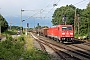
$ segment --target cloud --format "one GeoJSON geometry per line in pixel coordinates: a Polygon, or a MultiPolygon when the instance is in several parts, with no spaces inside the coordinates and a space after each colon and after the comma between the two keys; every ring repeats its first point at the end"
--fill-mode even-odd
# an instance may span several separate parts
{"type": "MultiPolygon", "coordinates": [[[[32,11],[26,11],[22,12],[22,19],[25,19],[31,16],[36,17],[47,17],[45,18],[40,18],[42,19],[38,18],[31,18],[27,19],[24,23],[23,21],[23,26],[25,27],[27,22],[30,22],[28,23],[32,24],[32,26],[36,25],[37,27],[37,23],[41,20],[43,19],[44,20],[39,23],[42,25],[49,25],[49,26],[53,24],[51,24],[52,16],[53,14],[55,9],[59,7],[68,5],[77,3],[78,2],[83,1],[81,0],[59,0],[61,1],[57,0],[0,0],[0,9],[1,7],[0,12],[5,18],[8,22],[9,24],[10,22],[10,17],[12,17],[12,22],[17,24],[13,24],[15,25],[19,25],[20,27],[21,23],[20,25],[21,20],[20,19],[21,13],[21,9],[28,10],[34,10],[34,12],[32,11]],[[55,7],[53,7],[53,4],[57,4],[57,6],[55,7]],[[50,18],[47,18],[48,17],[50,18]],[[34,20],[36,21],[33,21],[34,20]]],[[[76,5],[75,6],[79,8],[85,8],[89,1],[90,0],[85,0],[85,2],[81,3],[80,3],[76,5]]]]}
{"type": "MultiPolygon", "coordinates": [[[[20,15],[20,11],[22,7],[22,9],[25,9],[25,10],[35,10],[36,12],[31,12],[31,11],[28,12],[23,12],[23,15],[32,15],[35,14],[37,11],[39,11],[40,9],[46,9],[45,11],[49,11],[53,6],[54,3],[57,3],[59,0],[0,0],[0,7],[1,9],[0,9],[0,13],[3,14],[4,16],[15,16],[15,15],[17,16],[17,15],[20,15]]],[[[70,5],[70,4],[74,4],[78,2],[81,2],[79,0],[60,0],[60,2],[58,4],[59,7],[64,6],[68,4],[70,5]]],[[[80,5],[79,6],[78,5],[74,5],[80,8],[85,8],[88,2],[86,2],[80,6],[80,5]]],[[[54,11],[54,10],[51,10],[54,11]]],[[[52,15],[52,12],[51,12],[52,15]]],[[[81,1],[82,1],[82,0],[81,1]]]]}
{"type": "Polygon", "coordinates": [[[2,14],[9,15],[20,15],[20,11],[21,7],[23,9],[30,9],[31,10],[44,8],[42,7],[46,6],[46,2],[47,4],[48,0],[47,1],[39,0],[40,1],[32,0],[0,0],[0,6],[2,14]]]}

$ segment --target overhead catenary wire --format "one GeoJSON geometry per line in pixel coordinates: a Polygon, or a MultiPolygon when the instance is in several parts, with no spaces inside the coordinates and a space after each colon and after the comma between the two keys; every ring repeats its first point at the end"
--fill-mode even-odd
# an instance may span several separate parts
{"type": "MultiPolygon", "coordinates": [[[[54,0],[51,0],[47,6],[46,5],[46,8],[43,9],[41,9],[37,12],[31,16],[27,17],[29,18],[23,19],[26,20],[40,13],[40,14],[44,12],[45,10],[47,8],[48,8],[48,7],[52,2],[54,0]]],[[[44,16],[44,18],[45,18],[45,17],[44,16]]]]}
{"type": "Polygon", "coordinates": [[[74,4],[75,5],[79,4],[87,0],[83,0],[74,4]]]}
{"type": "MultiPolygon", "coordinates": [[[[52,11],[54,7],[53,7],[48,11],[47,15],[48,14],[52,11]]],[[[54,4],[57,4],[61,1],[59,0],[57,1],[58,2],[54,4]]],[[[45,18],[47,16],[46,14],[45,18]]]]}
{"type": "Polygon", "coordinates": [[[89,0],[83,0],[79,2],[78,2],[72,5],[76,5],[79,6],[86,2],[89,2],[89,0]]]}
{"type": "MultiPolygon", "coordinates": [[[[46,7],[40,10],[40,14],[44,12],[45,12],[45,11],[54,0],[51,0],[46,7]],[[42,10],[44,11],[41,11],[42,10]]],[[[44,18],[45,18],[45,17],[44,16],[44,18]]]]}
{"type": "MultiPolygon", "coordinates": [[[[54,7],[50,9],[51,10],[47,12],[49,13],[54,7]]],[[[60,0],[58,0],[57,3],[54,4],[58,4],[60,0]]]]}
{"type": "Polygon", "coordinates": [[[30,18],[39,13],[39,10],[37,13],[33,14],[34,15],[27,17],[29,18],[23,19],[26,20],[30,18]]]}
{"type": "MultiPolygon", "coordinates": [[[[23,19],[26,20],[40,13],[40,14],[43,13],[45,10],[44,9],[39,9],[41,10],[31,16],[27,17],[29,18],[23,19]],[[42,12],[40,11],[42,10],[42,12]]],[[[52,11],[54,7],[52,7],[48,12],[46,16],[43,18],[46,18],[48,14],[52,11]]],[[[45,7],[47,8],[49,5],[50,3],[51,5],[51,3],[53,0],[45,7]]],[[[56,4],[59,3],[60,0],[58,0],[56,4]]]]}
{"type": "MultiPolygon", "coordinates": [[[[48,12],[45,17],[47,17],[48,14],[53,10],[54,6],[48,11],[48,12]]],[[[55,3],[58,4],[60,0],[59,0],[55,3]]]]}
{"type": "MultiPolygon", "coordinates": [[[[79,2],[74,4],[75,5],[79,4],[87,0],[83,0],[79,2]]],[[[55,4],[59,3],[60,0],[57,0],[59,1],[55,4]]],[[[48,12],[49,13],[53,8],[48,12]]]]}
{"type": "MultiPolygon", "coordinates": [[[[90,1],[87,0],[86,0],[82,1],[82,2],[77,4],[77,6],[81,6],[83,4],[90,1]]],[[[75,3],[74,5],[76,5],[75,3]]]]}
{"type": "MultiPolygon", "coordinates": [[[[42,9],[44,11],[40,11],[40,16],[43,12],[47,11],[46,10],[49,6],[54,0],[51,0],[46,7],[42,9]]],[[[44,18],[46,18],[45,16],[44,18]]]]}
{"type": "MultiPolygon", "coordinates": [[[[87,0],[83,0],[79,2],[74,4],[75,5],[79,4],[87,0]]],[[[55,4],[59,3],[60,0],[57,0],[59,1],[55,4]]],[[[54,7],[48,12],[49,13],[54,7]]]]}
{"type": "Polygon", "coordinates": [[[46,8],[49,7],[49,6],[52,2],[54,0],[51,0],[47,6],[46,7],[46,8]]]}
{"type": "MultiPolygon", "coordinates": [[[[29,19],[29,18],[34,17],[34,16],[42,13],[46,11],[44,10],[47,9],[52,2],[54,0],[51,0],[47,6],[45,7],[47,8],[41,9],[37,12],[31,16],[30,16],[27,18],[23,20],[25,20],[29,19]]],[[[54,6],[48,11],[47,12],[47,13],[44,18],[48,16],[49,13],[53,10],[54,6]]],[[[74,4],[75,5],[79,4],[87,0],[83,0],[74,4]]],[[[59,0],[54,4],[58,4],[60,1],[61,0],[59,0]]]]}

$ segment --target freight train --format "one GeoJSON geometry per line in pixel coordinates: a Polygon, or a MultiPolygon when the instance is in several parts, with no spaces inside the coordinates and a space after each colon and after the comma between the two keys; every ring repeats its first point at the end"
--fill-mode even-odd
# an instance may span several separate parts
{"type": "Polygon", "coordinates": [[[42,35],[47,37],[52,38],[55,40],[59,41],[60,42],[72,42],[74,39],[74,30],[72,25],[56,25],[58,26],[54,26],[49,28],[45,28],[38,30],[37,34],[38,33],[42,35]]]}

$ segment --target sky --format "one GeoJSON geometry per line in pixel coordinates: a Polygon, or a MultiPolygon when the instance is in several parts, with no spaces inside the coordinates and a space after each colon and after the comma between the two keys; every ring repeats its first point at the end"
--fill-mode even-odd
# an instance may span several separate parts
{"type": "Polygon", "coordinates": [[[22,20],[25,20],[25,22],[23,22],[23,26],[25,27],[27,22],[28,23],[29,23],[29,21],[32,26],[34,25],[32,24],[37,25],[40,21],[41,25],[47,25],[51,26],[52,24],[51,25],[52,16],[54,12],[55,9],[59,7],[68,5],[72,4],[78,8],[83,9],[85,9],[90,0],[0,0],[0,14],[2,14],[4,18],[8,21],[8,22],[10,26],[10,22],[12,22],[12,25],[16,25],[20,26],[21,24],[20,20],[21,16],[21,14],[22,12],[22,20]],[[53,4],[57,4],[57,6],[53,6],[53,4]],[[25,10],[21,12],[21,9],[23,10],[25,10]],[[31,21],[32,20],[34,21],[31,21]]]}

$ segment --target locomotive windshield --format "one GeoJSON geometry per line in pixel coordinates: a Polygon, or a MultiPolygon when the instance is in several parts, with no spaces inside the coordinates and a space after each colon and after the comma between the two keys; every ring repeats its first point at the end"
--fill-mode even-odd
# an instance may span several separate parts
{"type": "Polygon", "coordinates": [[[64,26],[63,25],[62,30],[72,30],[72,27],[70,26],[66,27],[68,26],[64,26]]]}

